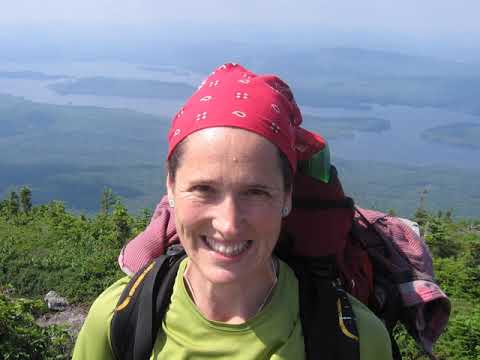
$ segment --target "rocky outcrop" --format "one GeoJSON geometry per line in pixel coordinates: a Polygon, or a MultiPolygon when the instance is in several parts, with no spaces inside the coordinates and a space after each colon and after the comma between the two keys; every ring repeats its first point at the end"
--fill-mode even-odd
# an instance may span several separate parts
{"type": "Polygon", "coordinates": [[[66,326],[70,335],[75,339],[79,332],[88,312],[88,308],[83,306],[68,306],[64,311],[58,312],[49,312],[43,315],[35,321],[40,327],[46,327],[52,325],[57,325],[66,326]]]}
{"type": "Polygon", "coordinates": [[[69,305],[68,301],[53,291],[50,291],[44,298],[45,301],[50,311],[44,314],[35,321],[40,327],[46,327],[52,325],[66,326],[73,339],[75,339],[79,332],[88,312],[88,307],[83,305],[69,305]]]}
{"type": "Polygon", "coordinates": [[[54,291],[50,291],[45,295],[44,300],[47,305],[49,310],[58,311],[63,311],[67,308],[69,304],[67,300],[59,295],[54,291]]]}

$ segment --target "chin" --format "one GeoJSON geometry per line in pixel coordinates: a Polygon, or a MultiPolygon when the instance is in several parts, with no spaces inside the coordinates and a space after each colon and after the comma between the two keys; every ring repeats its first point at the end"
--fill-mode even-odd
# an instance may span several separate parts
{"type": "Polygon", "coordinates": [[[227,269],[217,266],[213,267],[213,266],[202,270],[205,276],[211,283],[216,284],[232,284],[237,282],[241,282],[246,279],[246,274],[236,271],[232,269],[227,269]]]}

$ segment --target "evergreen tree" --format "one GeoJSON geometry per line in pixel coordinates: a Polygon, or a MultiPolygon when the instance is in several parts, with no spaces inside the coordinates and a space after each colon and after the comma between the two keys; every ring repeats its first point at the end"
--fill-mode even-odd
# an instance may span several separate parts
{"type": "Polygon", "coordinates": [[[23,186],[20,190],[20,201],[21,209],[24,213],[28,213],[31,211],[32,205],[31,190],[28,186],[23,186]]]}
{"type": "Polygon", "coordinates": [[[119,201],[117,201],[114,207],[113,212],[113,219],[115,227],[117,242],[118,240],[118,245],[122,246],[128,240],[131,235],[131,230],[129,222],[129,217],[128,212],[125,206],[119,201]]]}
{"type": "Polygon", "coordinates": [[[445,220],[450,223],[451,223],[453,219],[452,220],[453,211],[454,210],[450,209],[445,212],[445,220]]]}
{"type": "Polygon", "coordinates": [[[8,206],[8,201],[6,199],[2,199],[4,200],[0,201],[0,214],[2,214],[7,210],[8,206]]]}
{"type": "Polygon", "coordinates": [[[413,220],[419,224],[421,232],[422,237],[427,237],[429,234],[429,220],[430,216],[426,208],[426,197],[428,193],[428,189],[426,188],[420,192],[420,201],[419,206],[416,210],[413,217],[413,220]]]}
{"type": "Polygon", "coordinates": [[[137,226],[138,226],[140,231],[145,229],[148,225],[149,224],[152,217],[152,212],[148,209],[144,208],[142,211],[141,215],[138,217],[137,226]]]}
{"type": "Polygon", "coordinates": [[[105,215],[109,214],[110,211],[112,207],[115,203],[115,197],[111,188],[109,188],[105,187],[102,193],[101,198],[101,214],[105,215]]]}
{"type": "Polygon", "coordinates": [[[9,211],[10,215],[14,215],[18,214],[20,208],[20,204],[18,194],[14,191],[13,190],[10,194],[8,204],[9,211]]]}
{"type": "Polygon", "coordinates": [[[451,232],[446,221],[440,216],[431,216],[428,224],[428,228],[424,228],[426,232],[425,239],[434,257],[444,258],[448,257],[452,257],[458,255],[460,248],[459,244],[452,237],[451,232]]]}

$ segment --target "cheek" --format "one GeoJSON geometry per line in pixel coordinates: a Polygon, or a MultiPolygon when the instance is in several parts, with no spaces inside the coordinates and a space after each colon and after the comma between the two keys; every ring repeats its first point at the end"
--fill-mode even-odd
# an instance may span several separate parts
{"type": "MultiPolygon", "coordinates": [[[[236,229],[239,236],[258,240],[259,246],[266,249],[273,249],[278,239],[282,222],[280,202],[274,202],[262,201],[261,203],[249,201],[240,202],[237,215],[239,216],[236,229]]],[[[196,235],[203,234],[210,235],[219,231],[215,226],[215,219],[219,218],[222,219],[224,215],[221,208],[186,199],[177,198],[175,208],[175,219],[177,232],[183,245],[187,247],[192,246],[196,235]]]]}
{"type": "Polygon", "coordinates": [[[272,209],[271,211],[259,213],[254,217],[252,221],[252,225],[255,229],[258,234],[262,239],[262,243],[270,248],[274,247],[278,239],[280,233],[281,227],[282,219],[280,215],[276,213],[276,211],[272,209]]]}
{"type": "Polygon", "coordinates": [[[193,232],[197,231],[204,225],[206,221],[205,216],[203,216],[204,212],[200,208],[192,206],[184,206],[180,203],[175,205],[175,220],[176,228],[181,240],[184,240],[184,237],[187,236],[193,232]]]}

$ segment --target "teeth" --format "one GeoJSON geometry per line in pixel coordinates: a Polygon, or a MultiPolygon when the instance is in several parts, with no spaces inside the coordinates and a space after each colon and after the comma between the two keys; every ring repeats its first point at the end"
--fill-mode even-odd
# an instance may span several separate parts
{"type": "Polygon", "coordinates": [[[248,240],[239,244],[229,245],[228,245],[223,242],[215,242],[214,240],[207,238],[209,237],[204,237],[204,239],[210,248],[215,251],[222,254],[222,255],[229,256],[233,257],[238,255],[244,251],[249,247],[250,241],[248,240]]]}

